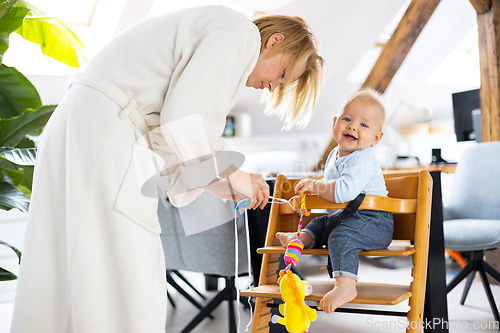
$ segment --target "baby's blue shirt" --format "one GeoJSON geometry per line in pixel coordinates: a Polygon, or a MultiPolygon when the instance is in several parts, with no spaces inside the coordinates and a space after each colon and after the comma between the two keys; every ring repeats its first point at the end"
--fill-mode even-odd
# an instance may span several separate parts
{"type": "Polygon", "coordinates": [[[344,203],[352,200],[361,193],[372,195],[387,196],[388,192],[386,188],[382,170],[374,153],[372,147],[365,149],[356,151],[348,155],[336,159],[338,152],[338,146],[331,151],[326,163],[324,178],[326,181],[337,179],[335,186],[335,201],[338,203],[344,203]]]}

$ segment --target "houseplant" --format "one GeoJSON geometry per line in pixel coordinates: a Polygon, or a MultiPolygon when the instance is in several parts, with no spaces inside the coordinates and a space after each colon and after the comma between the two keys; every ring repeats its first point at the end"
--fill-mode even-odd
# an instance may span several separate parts
{"type": "MultiPolygon", "coordinates": [[[[32,184],[34,164],[36,156],[36,147],[32,137],[39,135],[57,105],[43,105],[36,89],[24,75],[14,68],[3,64],[3,57],[9,46],[9,35],[14,32],[19,33],[23,38],[40,45],[44,54],[72,67],[79,67],[77,50],[85,60],[85,48],[81,41],[62,23],[54,17],[47,16],[40,10],[31,4],[23,0],[0,0],[0,210],[18,209],[24,212],[28,211],[32,184]]],[[[14,274],[0,267],[0,281],[16,279],[14,274]]],[[[11,248],[21,260],[21,254],[16,248],[0,240],[0,245],[5,245],[11,248]]]]}

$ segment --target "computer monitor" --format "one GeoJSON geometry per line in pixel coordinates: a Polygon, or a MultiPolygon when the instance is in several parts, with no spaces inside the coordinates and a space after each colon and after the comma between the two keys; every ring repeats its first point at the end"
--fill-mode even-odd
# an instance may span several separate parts
{"type": "Polygon", "coordinates": [[[466,141],[475,140],[480,142],[481,138],[480,121],[480,104],[479,89],[472,90],[454,93],[452,95],[454,115],[455,125],[455,132],[457,137],[457,141],[466,141]]]}

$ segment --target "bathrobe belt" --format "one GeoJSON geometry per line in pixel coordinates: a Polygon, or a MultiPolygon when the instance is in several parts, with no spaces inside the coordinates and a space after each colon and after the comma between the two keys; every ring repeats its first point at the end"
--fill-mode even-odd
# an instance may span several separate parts
{"type": "Polygon", "coordinates": [[[124,119],[128,116],[132,122],[147,139],[148,141],[149,148],[152,149],[149,135],[150,129],[143,117],[142,118],[137,108],[137,103],[135,99],[129,99],[122,90],[106,80],[97,76],[84,72],[78,72],[72,76],[69,82],[68,89],[75,83],[85,85],[99,91],[111,99],[122,108],[119,114],[120,119],[124,119]]]}
{"type": "Polygon", "coordinates": [[[81,84],[97,90],[99,91],[119,105],[122,109],[119,113],[119,118],[122,120],[128,116],[131,121],[146,139],[147,143],[152,155],[152,159],[156,170],[155,180],[159,180],[160,174],[160,169],[156,156],[159,156],[154,152],[151,137],[150,129],[143,117],[140,114],[137,108],[138,105],[135,99],[129,99],[123,91],[108,81],[97,76],[84,72],[78,72],[71,77],[68,85],[68,89],[74,84],[81,84]]]}

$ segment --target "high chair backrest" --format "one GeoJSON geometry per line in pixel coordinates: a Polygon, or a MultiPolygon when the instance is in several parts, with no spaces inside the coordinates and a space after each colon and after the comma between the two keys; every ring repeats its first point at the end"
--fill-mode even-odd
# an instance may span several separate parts
{"type": "MultiPolygon", "coordinates": [[[[392,211],[395,219],[393,240],[408,240],[413,241],[415,238],[415,227],[417,215],[417,202],[419,186],[419,174],[415,173],[397,177],[391,175],[386,177],[386,186],[389,193],[387,199],[367,195],[360,209],[373,209],[392,211]]],[[[291,200],[296,210],[300,207],[299,199],[295,194],[294,187],[301,178],[288,178],[279,174],[276,180],[274,196],[289,200],[291,200]]],[[[297,227],[298,221],[300,216],[294,212],[291,208],[283,205],[275,204],[271,209],[271,216],[280,219],[279,224],[282,229],[276,231],[295,231],[297,227]]],[[[338,204],[330,202],[317,196],[306,196],[306,207],[314,209],[323,208],[335,208],[340,209],[344,208],[347,204],[338,204]]],[[[303,219],[304,227],[312,219],[323,214],[313,214],[303,219]]],[[[425,175],[425,181],[430,179],[431,183],[430,175],[425,175]]]]}

